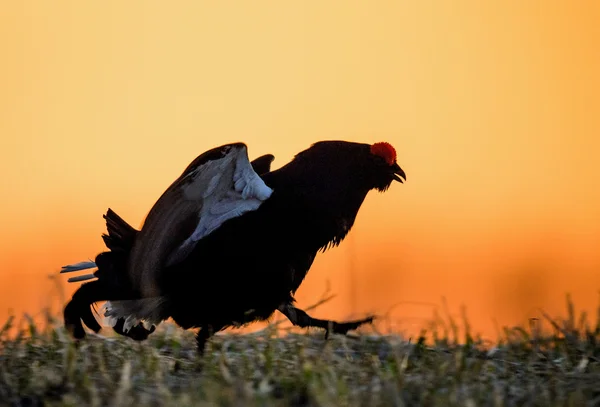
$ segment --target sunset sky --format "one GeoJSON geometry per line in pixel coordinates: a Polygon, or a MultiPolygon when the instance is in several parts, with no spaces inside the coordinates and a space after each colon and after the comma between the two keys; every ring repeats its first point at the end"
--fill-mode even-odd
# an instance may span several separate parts
{"type": "MultiPolygon", "coordinates": [[[[35,314],[50,304],[56,312],[64,303],[51,279],[64,264],[92,258],[102,249],[103,214],[109,206],[137,227],[160,194],[197,155],[210,148],[233,141],[247,142],[251,158],[273,152],[275,169],[317,140],[332,139],[366,142],[388,141],[394,146],[409,181],[382,194],[371,192],[361,209],[354,228],[343,245],[319,256],[298,294],[299,306],[307,306],[319,299],[329,281],[336,298],[315,311],[314,316],[341,318],[369,313],[386,314],[396,330],[414,332],[428,321],[445,296],[452,315],[458,315],[463,304],[475,330],[495,339],[495,326],[519,324],[540,315],[539,307],[553,315],[564,312],[565,294],[571,293],[579,310],[593,310],[600,302],[600,7],[599,1],[348,1],[290,2],[277,1],[83,2],[7,1],[0,12],[0,170],[3,175],[0,185],[0,325],[10,312],[35,314]]],[[[61,276],[67,296],[75,289],[61,276]]]]}

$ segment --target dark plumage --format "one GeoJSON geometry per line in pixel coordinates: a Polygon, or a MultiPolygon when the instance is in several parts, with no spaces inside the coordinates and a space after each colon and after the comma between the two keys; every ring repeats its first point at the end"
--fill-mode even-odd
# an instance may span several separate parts
{"type": "Polygon", "coordinates": [[[372,320],[372,318],[341,323],[313,318],[293,305],[293,296],[303,281],[317,253],[340,244],[352,227],[360,207],[370,190],[386,191],[394,180],[401,182],[405,175],[396,162],[396,151],[387,143],[365,144],[340,141],[322,141],[298,154],[291,162],[276,170],[270,171],[273,155],[265,155],[249,163],[244,143],[235,143],[209,150],[194,160],[153,206],[139,232],[109,209],[105,216],[107,231],[103,238],[108,250],[98,255],[94,261],[64,267],[62,273],[98,267],[94,273],[70,281],[96,280],[82,284],[64,310],[65,324],[77,339],[86,335],[80,320],[97,333],[101,328],[91,311],[91,304],[100,301],[109,301],[105,315],[115,318],[114,331],[140,341],[152,333],[155,325],[170,317],[184,329],[200,328],[197,338],[199,353],[203,351],[206,340],[214,333],[225,328],[267,319],[278,309],[294,324],[303,327],[313,326],[342,334],[372,320]]]}

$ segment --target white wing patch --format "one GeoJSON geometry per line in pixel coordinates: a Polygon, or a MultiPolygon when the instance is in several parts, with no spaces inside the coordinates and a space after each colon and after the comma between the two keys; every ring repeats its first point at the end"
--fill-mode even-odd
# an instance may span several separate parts
{"type": "Polygon", "coordinates": [[[119,318],[124,318],[123,332],[128,332],[132,327],[136,326],[141,322],[145,328],[149,330],[152,325],[157,326],[164,320],[168,318],[164,308],[167,302],[166,298],[162,297],[154,297],[135,300],[107,301],[100,311],[104,311],[104,316],[107,320],[108,325],[114,327],[119,318]]]}
{"type": "Polygon", "coordinates": [[[236,167],[233,177],[235,191],[241,194],[241,199],[255,198],[261,201],[268,199],[271,195],[273,191],[264,182],[252,167],[246,155],[239,155],[237,160],[236,167]]]}
{"type": "Polygon", "coordinates": [[[263,202],[271,196],[273,190],[268,187],[252,167],[247,155],[247,151],[244,147],[235,152],[229,154],[217,163],[220,171],[215,171],[211,168],[205,168],[216,164],[210,162],[200,167],[188,176],[198,178],[184,189],[184,196],[188,199],[197,199],[201,194],[203,202],[199,217],[199,222],[192,234],[168,258],[167,265],[171,265],[185,258],[193,248],[197,242],[217,229],[227,220],[240,216],[246,212],[258,209],[263,202]],[[228,167],[234,169],[231,178],[227,174],[228,167]],[[211,179],[206,183],[205,175],[212,175],[211,179]]]}

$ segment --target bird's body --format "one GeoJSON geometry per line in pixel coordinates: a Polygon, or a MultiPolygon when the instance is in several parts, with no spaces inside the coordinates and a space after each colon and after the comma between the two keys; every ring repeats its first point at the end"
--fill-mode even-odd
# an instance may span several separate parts
{"type": "Polygon", "coordinates": [[[269,171],[272,156],[259,157],[250,168],[245,145],[238,143],[214,149],[197,158],[167,190],[152,209],[140,231],[135,230],[110,210],[106,215],[108,234],[104,238],[110,251],[98,255],[95,263],[97,280],[84,284],[65,309],[65,323],[73,329],[76,337],[83,337],[80,317],[92,330],[100,329],[89,309],[92,302],[108,300],[106,315],[116,319],[115,331],[136,339],[144,339],[151,331],[143,327],[142,322],[155,325],[170,317],[183,328],[201,328],[198,338],[200,352],[210,334],[225,328],[267,319],[278,309],[297,325],[327,328],[330,323],[337,324],[332,331],[343,333],[369,320],[352,321],[346,325],[315,319],[293,306],[293,296],[304,279],[318,252],[339,244],[351,229],[361,205],[370,189],[386,190],[393,180],[405,175],[395,161],[395,151],[380,143],[373,145],[333,141],[318,143],[298,155],[290,163],[275,171],[269,171]]]}

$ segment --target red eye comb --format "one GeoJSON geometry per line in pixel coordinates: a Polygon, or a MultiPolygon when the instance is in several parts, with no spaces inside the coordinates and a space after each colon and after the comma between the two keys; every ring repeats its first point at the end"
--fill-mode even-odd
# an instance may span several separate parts
{"type": "Polygon", "coordinates": [[[396,160],[396,152],[392,145],[386,142],[379,142],[371,145],[371,153],[378,156],[382,157],[389,165],[393,165],[396,160]]]}

